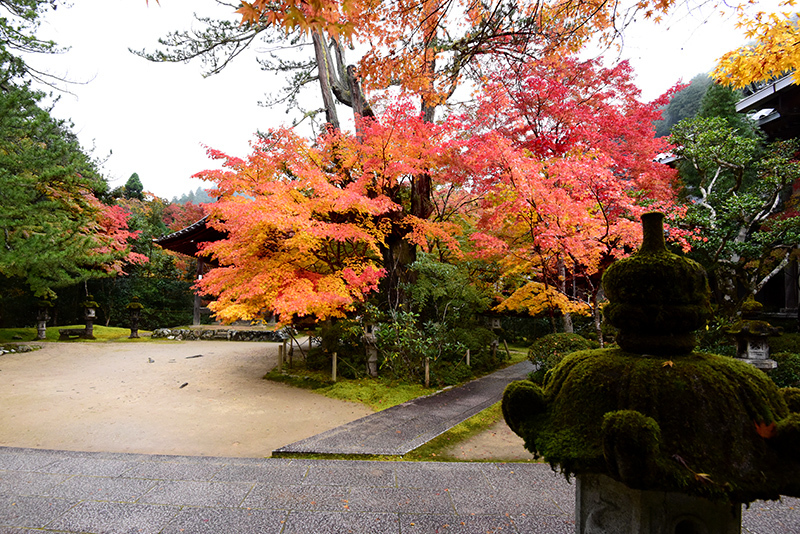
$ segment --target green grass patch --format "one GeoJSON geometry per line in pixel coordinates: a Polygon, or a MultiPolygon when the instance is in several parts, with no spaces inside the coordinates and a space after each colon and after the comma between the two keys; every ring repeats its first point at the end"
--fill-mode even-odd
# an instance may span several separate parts
{"type": "Polygon", "coordinates": [[[299,369],[293,369],[285,372],[272,371],[266,374],[264,378],[269,380],[283,383],[297,387],[308,389],[331,398],[361,403],[366,405],[375,411],[379,411],[435,392],[433,388],[425,388],[421,385],[404,383],[382,379],[341,379],[335,383],[330,381],[330,374],[322,372],[299,369]]]}
{"type": "Polygon", "coordinates": [[[418,384],[410,384],[378,379],[359,379],[353,380],[339,381],[324,388],[319,389],[321,393],[332,398],[359,402],[368,406],[374,410],[379,411],[408,401],[423,396],[432,394],[436,391],[431,388],[426,388],[418,384]]]}
{"type": "MultiPolygon", "coordinates": [[[[0,344],[14,343],[43,342],[59,341],[59,329],[82,329],[86,325],[66,325],[55,327],[47,327],[46,340],[36,340],[37,332],[35,327],[25,328],[12,328],[0,329],[0,344]]],[[[149,337],[142,337],[137,339],[129,339],[130,329],[126,328],[110,327],[94,325],[93,330],[96,340],[76,339],[70,340],[70,342],[79,343],[108,342],[145,342],[149,341],[149,337]]],[[[150,332],[139,330],[140,336],[148,335],[149,336],[150,332]]]]}

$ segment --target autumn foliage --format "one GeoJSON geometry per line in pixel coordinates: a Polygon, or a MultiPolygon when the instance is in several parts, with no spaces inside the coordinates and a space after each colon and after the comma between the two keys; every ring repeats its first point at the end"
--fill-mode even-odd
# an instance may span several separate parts
{"type": "Polygon", "coordinates": [[[499,156],[495,182],[484,194],[478,232],[472,235],[477,255],[501,263],[508,278],[516,275],[525,281],[502,305],[503,310],[527,309],[532,315],[553,307],[565,312],[588,312],[599,288],[599,275],[614,258],[628,254],[641,239],[638,215],[653,208],[674,212],[675,171],[654,160],[670,148],[666,141],[655,137],[652,122],[661,115],[657,109],[667,101],[669,93],[652,103],[641,103],[627,62],[607,70],[594,61],[581,62],[571,57],[528,63],[495,72],[477,113],[499,156]]]}
{"type": "Polygon", "coordinates": [[[337,316],[349,310],[375,288],[385,272],[384,257],[391,234],[401,227],[416,244],[424,246],[430,237],[453,243],[446,226],[410,216],[403,204],[408,195],[411,176],[435,163],[446,173],[452,156],[442,141],[439,127],[421,121],[405,104],[389,111],[380,122],[366,118],[360,138],[341,132],[332,132],[313,143],[284,128],[267,133],[255,143],[252,154],[245,160],[210,150],[210,156],[224,161],[224,170],[203,172],[197,176],[216,181],[219,201],[209,207],[215,226],[231,235],[228,240],[209,244],[206,249],[222,264],[202,279],[201,289],[220,296],[212,308],[222,320],[251,317],[265,309],[275,309],[284,320],[296,315],[337,316]]]}
{"type": "Polygon", "coordinates": [[[222,320],[253,317],[263,310],[276,310],[284,321],[295,315],[339,316],[355,308],[395,266],[388,248],[398,235],[413,246],[451,260],[472,256],[501,264],[506,277],[524,281],[508,305],[538,312],[541,305],[573,311],[582,307],[561,288],[565,273],[590,279],[612,258],[625,253],[641,238],[636,216],[654,203],[670,210],[675,172],[652,160],[668,146],[654,137],[651,123],[664,99],[648,104],[640,103],[627,63],[607,70],[594,63],[568,58],[557,61],[542,61],[495,72],[487,82],[476,108],[452,115],[436,124],[423,120],[418,107],[405,100],[390,107],[376,119],[361,119],[358,136],[334,131],[312,142],[282,128],[261,136],[247,160],[210,150],[210,155],[223,161],[224,170],[200,172],[199,176],[216,182],[220,201],[209,207],[215,226],[229,233],[229,239],[206,246],[221,265],[201,280],[201,290],[219,296],[212,308],[222,320]],[[432,178],[432,215],[426,219],[412,215],[410,200],[414,177],[427,173],[432,178]]]}
{"type": "MultiPolygon", "coordinates": [[[[718,83],[730,85],[736,88],[742,88],[752,83],[766,81],[793,71],[794,83],[800,83],[800,71],[796,70],[800,62],[800,49],[797,44],[800,39],[800,31],[797,12],[766,13],[761,11],[751,17],[747,17],[743,4],[738,7],[740,20],[738,26],[744,29],[746,38],[751,42],[746,45],[727,53],[721,58],[713,74],[718,83]]],[[[780,5],[785,8],[795,8],[796,0],[783,0],[780,5]]]]}

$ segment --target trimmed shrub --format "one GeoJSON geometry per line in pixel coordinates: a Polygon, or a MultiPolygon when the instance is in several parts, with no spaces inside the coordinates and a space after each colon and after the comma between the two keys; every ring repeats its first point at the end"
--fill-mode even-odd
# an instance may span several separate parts
{"type": "Polygon", "coordinates": [[[577,334],[571,333],[554,333],[539,338],[529,347],[528,358],[538,369],[531,374],[531,380],[540,384],[546,372],[557,366],[566,355],[578,351],[600,347],[598,343],[588,340],[577,334]]]}

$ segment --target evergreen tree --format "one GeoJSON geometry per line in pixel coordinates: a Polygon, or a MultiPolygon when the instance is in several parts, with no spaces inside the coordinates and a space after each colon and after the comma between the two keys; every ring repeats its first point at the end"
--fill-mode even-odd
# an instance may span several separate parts
{"type": "Polygon", "coordinates": [[[749,117],[736,111],[736,104],[741,98],[741,91],[735,90],[729,86],[714,83],[708,88],[701,101],[701,108],[697,116],[706,118],[717,117],[724,119],[727,124],[740,136],[758,138],[762,135],[753,122],[749,117]]]}
{"type": "Polygon", "coordinates": [[[131,199],[144,200],[143,190],[143,186],[137,173],[133,173],[125,184],[123,196],[127,199],[131,199]]]}

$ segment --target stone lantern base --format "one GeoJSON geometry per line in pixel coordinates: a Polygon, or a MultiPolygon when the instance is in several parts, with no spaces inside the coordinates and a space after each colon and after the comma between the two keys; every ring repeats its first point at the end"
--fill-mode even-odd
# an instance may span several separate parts
{"type": "Polygon", "coordinates": [[[576,500],[576,534],[741,534],[741,504],[727,505],[680,493],[635,490],[604,475],[582,475],[577,477],[576,500]]]}
{"type": "Polygon", "coordinates": [[[765,359],[761,358],[740,358],[739,359],[748,364],[752,365],[757,368],[765,371],[777,368],[778,365],[776,361],[768,358],[765,359]]]}

